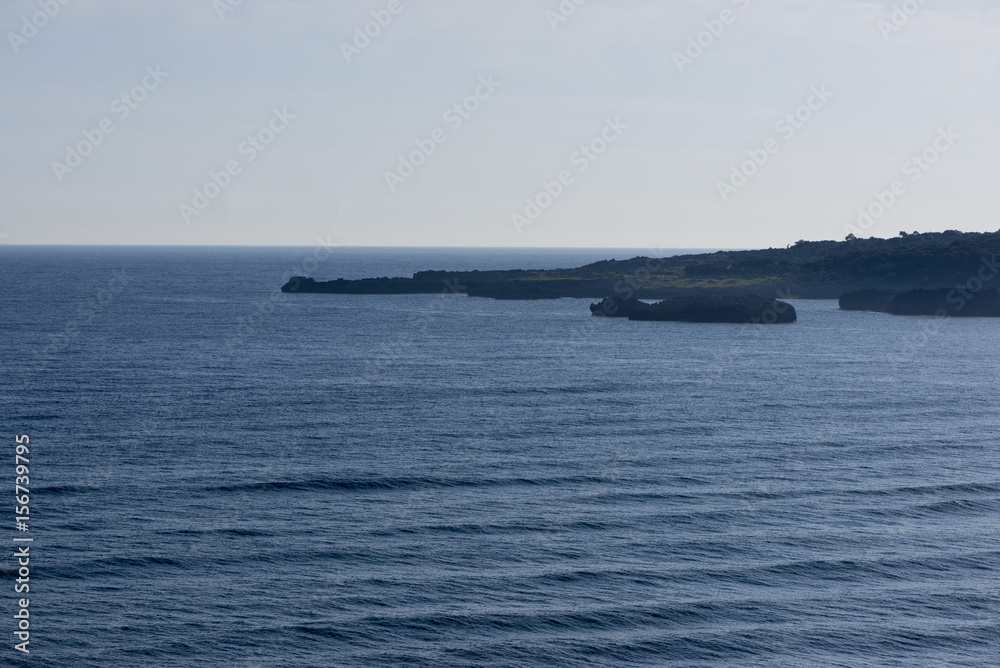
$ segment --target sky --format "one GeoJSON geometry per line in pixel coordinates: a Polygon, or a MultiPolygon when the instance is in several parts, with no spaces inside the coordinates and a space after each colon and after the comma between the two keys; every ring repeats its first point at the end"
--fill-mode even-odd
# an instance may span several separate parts
{"type": "Polygon", "coordinates": [[[725,248],[783,247],[797,241],[947,230],[995,231],[1000,124],[1000,10],[995,0],[656,0],[170,0],[5,0],[0,7],[0,157],[0,244],[110,244],[423,246],[725,248]]]}

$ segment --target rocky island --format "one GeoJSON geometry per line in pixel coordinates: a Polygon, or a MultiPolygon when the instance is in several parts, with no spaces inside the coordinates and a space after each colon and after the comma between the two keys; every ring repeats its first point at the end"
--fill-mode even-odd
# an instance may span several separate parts
{"type": "Polygon", "coordinates": [[[620,317],[638,321],[670,321],[699,323],[778,324],[793,323],[798,319],[793,305],[778,300],[752,295],[709,295],[700,296],[677,297],[652,304],[646,303],[635,298],[607,297],[599,303],[590,305],[591,315],[603,317],[620,317]]]}
{"type": "Polygon", "coordinates": [[[881,291],[883,302],[887,294],[918,290],[950,289],[978,279],[982,288],[997,275],[996,257],[1000,250],[1000,233],[903,233],[892,239],[848,237],[845,241],[800,241],[785,248],[692,254],[669,257],[637,257],[626,260],[606,260],[576,268],[498,271],[425,271],[406,277],[321,281],[299,275],[288,281],[281,291],[294,293],[357,294],[429,294],[449,292],[499,299],[553,299],[565,297],[599,299],[612,295],[628,298],[655,300],[714,295],[754,295],[770,298],[836,299],[858,291],[881,291]]]}

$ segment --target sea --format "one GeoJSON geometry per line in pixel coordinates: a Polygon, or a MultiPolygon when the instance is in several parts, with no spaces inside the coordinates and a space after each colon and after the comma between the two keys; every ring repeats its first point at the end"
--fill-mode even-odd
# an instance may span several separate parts
{"type": "Polygon", "coordinates": [[[590,317],[589,300],[497,301],[455,294],[368,296],[281,294],[278,289],[292,274],[328,279],[411,275],[414,271],[572,267],[603,259],[649,254],[642,249],[472,249],[40,247],[3,245],[0,249],[0,475],[8,495],[3,530],[0,665],[36,667],[366,666],[460,667],[978,667],[1000,665],[1000,321],[906,317],[840,311],[835,301],[794,300],[798,323],[772,326],[643,322],[590,317]],[[29,517],[15,514],[15,483],[29,490],[29,517]],[[26,621],[30,644],[16,649],[26,621]],[[16,438],[30,438],[18,461],[16,438]],[[28,548],[30,565],[13,556],[28,548]]]}

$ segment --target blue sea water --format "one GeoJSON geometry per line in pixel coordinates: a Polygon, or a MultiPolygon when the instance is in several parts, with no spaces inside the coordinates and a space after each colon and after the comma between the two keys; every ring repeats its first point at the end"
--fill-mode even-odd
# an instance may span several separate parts
{"type": "Polygon", "coordinates": [[[284,295],[276,291],[291,272],[323,278],[406,275],[418,270],[571,266],[644,251],[340,249],[313,266],[313,249],[0,247],[0,419],[8,490],[14,486],[14,435],[30,434],[31,532],[15,531],[12,498],[4,551],[0,663],[29,666],[615,666],[924,667],[1000,665],[1000,575],[999,323],[994,320],[910,318],[838,311],[835,301],[795,301],[799,323],[774,327],[633,322],[589,317],[588,301],[503,302],[452,295],[380,296],[284,295]],[[15,570],[12,538],[31,536],[31,655],[14,651],[15,570]]]}

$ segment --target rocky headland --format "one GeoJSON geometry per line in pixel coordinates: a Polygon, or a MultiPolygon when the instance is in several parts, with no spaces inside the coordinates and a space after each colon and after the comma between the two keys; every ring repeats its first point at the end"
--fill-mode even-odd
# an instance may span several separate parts
{"type": "Polygon", "coordinates": [[[606,260],[575,268],[497,271],[421,271],[412,276],[323,281],[301,276],[292,278],[281,290],[291,293],[362,294],[430,294],[448,292],[498,299],[553,299],[565,297],[599,299],[611,294],[646,300],[664,300],[682,297],[721,295],[755,295],[768,298],[836,299],[858,291],[904,292],[919,289],[932,290],[966,283],[972,277],[982,277],[984,286],[1000,272],[996,262],[1000,249],[1000,233],[904,233],[891,239],[849,237],[843,241],[800,241],[789,247],[657,257],[640,256],[626,260],[606,260]]]}

